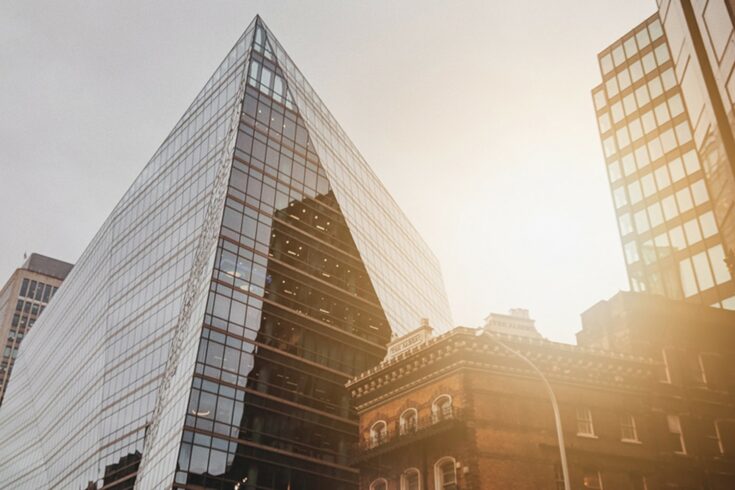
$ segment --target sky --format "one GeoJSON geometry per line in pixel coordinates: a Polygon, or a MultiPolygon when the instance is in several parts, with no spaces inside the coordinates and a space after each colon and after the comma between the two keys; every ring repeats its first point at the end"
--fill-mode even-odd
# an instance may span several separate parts
{"type": "Polygon", "coordinates": [[[590,94],[600,78],[595,55],[654,12],[654,0],[560,0],[549,2],[396,0],[191,1],[157,0],[95,1],[5,0],[0,9],[0,282],[22,263],[24,253],[38,252],[74,263],[100,226],[252,18],[260,14],[440,260],[455,325],[480,326],[486,314],[516,307],[529,309],[541,333],[552,340],[572,342],[581,325],[579,315],[586,309],[628,287],[590,94]]]}

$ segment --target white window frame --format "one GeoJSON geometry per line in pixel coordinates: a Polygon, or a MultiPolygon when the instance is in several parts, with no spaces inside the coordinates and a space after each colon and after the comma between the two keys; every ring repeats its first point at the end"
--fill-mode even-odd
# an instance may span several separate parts
{"type": "Polygon", "coordinates": [[[372,424],[370,431],[370,447],[376,447],[386,441],[388,434],[388,427],[387,423],[383,420],[379,420],[372,424]],[[385,429],[382,431],[377,431],[376,426],[382,425],[385,429]]]}
{"type": "Polygon", "coordinates": [[[403,435],[414,432],[418,429],[418,411],[414,408],[409,408],[404,410],[400,416],[399,421],[399,426],[400,434],[403,435]],[[413,413],[415,422],[413,427],[409,432],[406,422],[406,415],[409,413],[413,413]]]}
{"type": "Polygon", "coordinates": [[[668,432],[671,434],[678,434],[681,450],[673,451],[677,454],[687,455],[687,453],[685,441],[681,424],[681,420],[679,416],[674,414],[667,414],[667,422],[668,432]],[[678,432],[672,430],[672,426],[678,430],[678,432]],[[672,424],[673,420],[676,422],[672,424]]]}
{"type": "Polygon", "coordinates": [[[662,381],[669,384],[673,383],[672,382],[671,373],[669,365],[669,361],[667,357],[666,350],[666,348],[662,348],[662,357],[664,365],[664,370],[666,377],[665,381],[662,381]]]}
{"type": "Polygon", "coordinates": [[[709,383],[707,373],[703,359],[702,352],[697,355],[698,366],[699,370],[698,375],[698,379],[705,385],[709,383]]]}
{"type": "Polygon", "coordinates": [[[434,472],[435,490],[444,490],[450,485],[458,486],[457,463],[454,457],[449,456],[445,456],[436,461],[434,465],[434,472]],[[441,466],[447,462],[451,462],[454,473],[454,482],[443,482],[443,474],[441,470],[441,466]]]}
{"type": "Polygon", "coordinates": [[[593,438],[597,438],[594,428],[594,423],[591,409],[587,407],[577,407],[576,410],[576,414],[577,436],[580,437],[593,438]],[[590,427],[588,431],[580,431],[580,423],[586,424],[590,427]],[[580,413],[586,415],[586,417],[580,417],[580,413]]]}
{"type": "Polygon", "coordinates": [[[629,413],[625,413],[620,416],[621,440],[622,442],[635,443],[641,443],[640,439],[638,435],[637,425],[634,414],[629,413]],[[633,438],[625,437],[624,429],[631,429],[633,434],[633,438]],[[628,422],[627,418],[629,418],[630,424],[625,424],[628,422]]]}
{"type": "Polygon", "coordinates": [[[442,394],[437,396],[432,403],[432,418],[434,423],[445,420],[453,418],[454,409],[452,396],[448,394],[442,394]],[[441,410],[437,402],[445,398],[448,399],[448,409],[442,408],[441,410]]]}
{"type": "Polygon", "coordinates": [[[369,490],[377,490],[377,486],[380,484],[383,484],[386,490],[388,489],[388,483],[386,479],[384,478],[379,478],[375,480],[370,484],[369,490]]]}
{"type": "Polygon", "coordinates": [[[725,454],[725,449],[720,431],[719,424],[720,420],[715,420],[714,423],[715,432],[715,436],[717,439],[719,451],[721,455],[725,454]]]}
{"type": "Polygon", "coordinates": [[[413,467],[412,468],[408,468],[403,471],[401,475],[400,482],[400,490],[407,490],[409,489],[408,485],[407,478],[410,473],[415,473],[418,477],[418,490],[422,490],[423,486],[421,478],[421,472],[417,468],[413,467]]]}
{"type": "MultiPolygon", "coordinates": [[[[597,477],[597,482],[598,486],[596,487],[590,487],[586,486],[583,479],[582,485],[583,485],[583,488],[590,488],[596,490],[602,490],[604,489],[603,482],[600,471],[598,470],[593,470],[597,477]]],[[[583,478],[587,475],[588,472],[585,469],[583,476],[583,478]]]]}

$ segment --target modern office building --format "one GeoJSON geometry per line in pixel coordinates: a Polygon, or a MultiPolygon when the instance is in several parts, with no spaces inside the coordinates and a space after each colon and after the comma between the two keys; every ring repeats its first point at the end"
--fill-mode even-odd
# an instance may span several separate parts
{"type": "Polygon", "coordinates": [[[708,180],[716,218],[728,253],[731,271],[735,270],[735,258],[732,254],[735,247],[735,115],[733,111],[735,107],[735,3],[731,0],[658,0],[658,14],[668,41],[683,99],[689,113],[693,131],[693,138],[708,180]]]}
{"type": "Polygon", "coordinates": [[[73,266],[65,262],[38,254],[32,253],[24,262],[11,276],[0,291],[0,404],[2,404],[5,392],[21,342],[45,308],[73,266]]]}
{"type": "MultiPolygon", "coordinates": [[[[697,63],[695,54],[682,48],[681,24],[672,22],[673,11],[690,3],[685,2],[664,2],[659,13],[654,14],[598,55],[602,83],[592,91],[598,124],[631,288],[702,304],[735,309],[735,285],[726,260],[735,243],[732,230],[735,226],[733,170],[735,161],[725,149],[727,140],[717,134],[733,134],[729,126],[722,131],[703,104],[711,108],[722,104],[702,85],[689,80],[706,78],[707,71],[697,63]]],[[[714,4],[724,4],[724,0],[712,0],[706,10],[711,11],[714,4]]],[[[731,17],[726,16],[716,22],[731,22],[731,17]]]]}
{"type": "Polygon", "coordinates": [[[0,481],[9,488],[181,489],[356,489],[358,474],[349,464],[348,451],[357,438],[357,418],[344,385],[349,378],[382,360],[392,334],[405,334],[425,316],[441,331],[452,323],[436,259],[270,31],[258,17],[248,27],[101,228],[20,350],[6,403],[0,410],[0,481]]]}
{"type": "Polygon", "coordinates": [[[511,334],[506,322],[491,322],[481,329],[459,327],[431,338],[421,329],[393,342],[404,347],[348,383],[360,420],[360,438],[352,459],[361,470],[360,490],[564,490],[559,443],[550,399],[541,376],[547,380],[558,403],[572,489],[619,490],[697,489],[722,490],[735,488],[735,384],[731,375],[735,364],[735,313],[643,293],[624,292],[595,305],[582,314],[583,328],[577,337],[578,346],[547,341],[524,322],[511,334]]]}

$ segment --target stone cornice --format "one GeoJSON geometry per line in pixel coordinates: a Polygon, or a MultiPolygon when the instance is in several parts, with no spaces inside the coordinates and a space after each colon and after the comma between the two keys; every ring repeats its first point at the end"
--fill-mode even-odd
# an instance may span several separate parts
{"type": "MultiPolygon", "coordinates": [[[[529,368],[518,362],[515,356],[486,338],[476,336],[477,330],[459,327],[410,350],[369,370],[347,383],[359,411],[366,403],[371,405],[389,398],[398,393],[441,376],[448,371],[462,367],[473,368],[526,377],[537,377],[529,368]],[[360,402],[364,396],[371,396],[370,401],[360,402]]],[[[639,390],[653,380],[653,369],[657,364],[652,359],[552,342],[545,340],[511,336],[497,336],[505,343],[520,351],[540,367],[552,382],[631,390],[639,390]]]]}

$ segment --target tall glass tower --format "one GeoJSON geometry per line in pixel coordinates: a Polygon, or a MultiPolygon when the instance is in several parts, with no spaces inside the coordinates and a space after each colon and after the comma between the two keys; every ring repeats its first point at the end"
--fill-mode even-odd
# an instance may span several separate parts
{"type": "MultiPolygon", "coordinates": [[[[659,11],[597,55],[603,82],[592,93],[631,289],[707,305],[735,309],[735,283],[726,262],[735,241],[735,236],[727,230],[735,227],[735,213],[732,197],[735,193],[731,164],[735,164],[721,148],[722,138],[714,138],[719,129],[706,121],[708,112],[697,105],[713,99],[695,83],[687,80],[702,75],[695,63],[682,57],[681,34],[664,28],[659,11]]],[[[667,10],[666,22],[671,23],[672,10],[667,10]]]]}
{"type": "Polygon", "coordinates": [[[0,481],[9,488],[158,489],[355,489],[357,472],[349,466],[349,451],[357,436],[357,421],[344,385],[348,378],[381,360],[391,335],[407,333],[425,316],[440,330],[450,328],[451,318],[437,260],[264,23],[256,17],[108,218],[22,346],[0,415],[0,481]]]}

